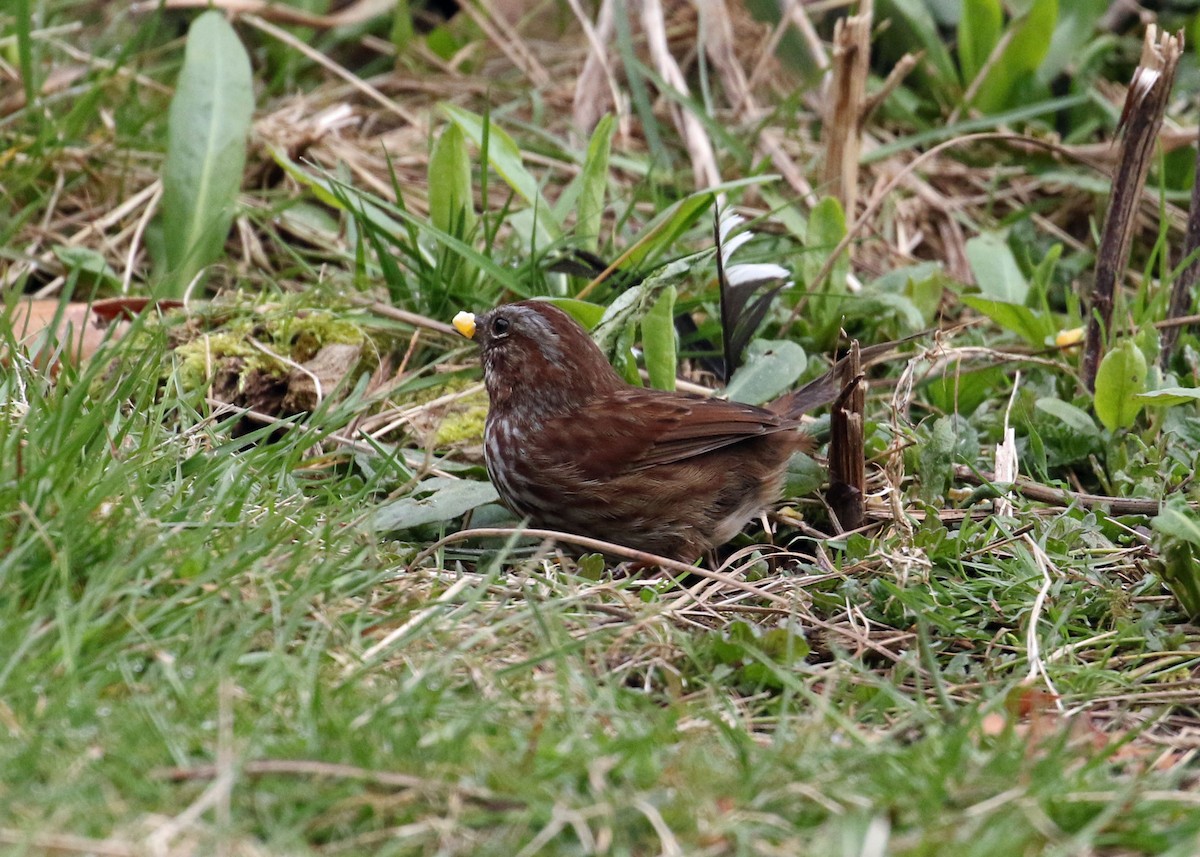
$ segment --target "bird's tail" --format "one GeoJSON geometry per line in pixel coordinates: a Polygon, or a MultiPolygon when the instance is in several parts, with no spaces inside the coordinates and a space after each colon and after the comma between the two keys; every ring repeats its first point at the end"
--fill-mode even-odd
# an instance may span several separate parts
{"type": "MultiPolygon", "coordinates": [[[[840,359],[826,372],[798,389],[784,395],[767,406],[770,410],[793,419],[824,405],[832,403],[856,379],[850,376],[850,359],[848,355],[840,359]]],[[[897,358],[901,353],[899,346],[926,335],[930,332],[924,331],[901,339],[860,349],[859,356],[860,370],[897,358]]]]}

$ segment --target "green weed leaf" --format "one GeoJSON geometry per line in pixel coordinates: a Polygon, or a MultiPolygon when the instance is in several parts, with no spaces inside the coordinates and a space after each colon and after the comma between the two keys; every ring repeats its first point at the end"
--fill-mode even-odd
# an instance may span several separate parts
{"type": "Polygon", "coordinates": [[[1056,418],[1064,425],[1077,434],[1095,436],[1099,435],[1099,430],[1091,416],[1081,409],[1069,403],[1056,398],[1048,397],[1038,398],[1035,404],[1036,408],[1056,418]]]}
{"type": "MultiPolygon", "coordinates": [[[[540,243],[550,243],[562,235],[561,224],[554,219],[551,208],[543,198],[536,178],[525,168],[520,150],[515,141],[502,129],[494,123],[489,123],[487,129],[487,157],[490,165],[513,190],[533,207],[536,220],[536,233],[540,243]]],[[[442,109],[446,116],[477,146],[483,148],[485,132],[485,121],[483,117],[459,107],[443,104],[442,109]]]]}
{"type": "Polygon", "coordinates": [[[986,231],[968,240],[965,247],[968,262],[976,282],[983,296],[990,299],[1019,305],[1023,305],[1028,294],[1029,286],[1016,261],[1003,232],[986,231]]]}
{"type": "Polygon", "coordinates": [[[451,124],[445,129],[432,148],[428,168],[429,200],[430,219],[436,228],[446,233],[462,237],[471,234],[476,218],[472,193],[471,174],[471,164],[464,135],[457,125],[451,124]]]}
{"type": "Polygon", "coordinates": [[[1196,547],[1200,547],[1200,523],[1194,510],[1190,509],[1187,504],[1180,499],[1176,499],[1164,506],[1160,512],[1152,521],[1152,528],[1156,531],[1180,540],[1185,541],[1196,547]]]}
{"type": "Polygon", "coordinates": [[[1153,544],[1162,562],[1161,574],[1163,581],[1189,617],[1200,616],[1200,566],[1195,559],[1200,547],[1200,524],[1195,511],[1181,498],[1177,497],[1170,500],[1152,520],[1151,525],[1154,532],[1153,544]]]}
{"type": "Polygon", "coordinates": [[[421,482],[412,494],[378,508],[371,517],[372,526],[379,531],[392,531],[452,520],[477,507],[495,502],[499,499],[498,491],[489,483],[475,480],[446,477],[432,477],[421,482]]]}
{"type": "Polygon", "coordinates": [[[1050,48],[1038,70],[1038,77],[1046,83],[1071,66],[1079,67],[1081,54],[1085,52],[1093,39],[1100,21],[1111,5],[1111,0],[1071,0],[1060,4],[1059,17],[1052,36],[1050,48]]]}
{"type": "Polygon", "coordinates": [[[1103,425],[1110,431],[1127,428],[1135,421],[1143,406],[1140,396],[1144,393],[1148,369],[1144,355],[1131,339],[1124,339],[1103,358],[1096,376],[1094,408],[1103,425]]]}
{"type": "MultiPolygon", "coordinates": [[[[823,284],[813,282],[831,252],[846,235],[846,219],[840,203],[833,197],[824,197],[812,210],[809,217],[806,247],[814,252],[807,254],[803,271],[805,281],[810,289],[819,287],[823,284]]],[[[846,277],[849,271],[848,255],[843,251],[830,273],[830,291],[840,294],[845,292],[846,277]]]]}
{"type": "Polygon", "coordinates": [[[999,0],[964,0],[957,35],[959,56],[963,85],[968,86],[977,76],[1000,39],[1003,20],[1003,10],[999,0]]]}
{"type": "MultiPolygon", "coordinates": [[[[713,254],[715,250],[709,249],[673,261],[665,265],[635,287],[621,293],[605,310],[602,317],[593,330],[593,338],[605,353],[623,357],[626,352],[626,339],[630,339],[635,326],[643,320],[665,290],[674,288],[674,283],[713,254]]],[[[632,374],[629,380],[634,381],[632,374]]]]}
{"type": "Polygon", "coordinates": [[[598,324],[605,314],[606,308],[602,305],[571,298],[560,298],[554,297],[546,300],[566,312],[587,329],[592,330],[598,324]]]}
{"type": "Polygon", "coordinates": [[[1003,328],[1019,335],[1030,344],[1039,347],[1045,346],[1048,339],[1052,338],[1059,328],[1055,318],[1033,310],[1023,305],[971,295],[961,296],[961,301],[992,320],[1003,328]]]}
{"type": "Polygon", "coordinates": [[[665,288],[642,321],[642,341],[647,372],[651,386],[664,390],[674,390],[676,377],[676,339],[674,325],[674,309],[676,298],[676,288],[672,285],[665,288]]]}
{"type": "Polygon", "coordinates": [[[845,215],[838,200],[832,197],[825,197],[811,210],[805,242],[807,252],[802,258],[800,274],[813,298],[811,302],[810,316],[818,343],[824,347],[832,345],[842,324],[846,311],[847,278],[849,271],[849,257],[845,251],[841,252],[830,269],[829,278],[824,282],[815,282],[831,253],[846,235],[845,215]]]}
{"type": "Polygon", "coordinates": [[[795,384],[807,365],[807,357],[802,347],[794,342],[785,340],[775,341],[758,339],[751,342],[744,353],[744,362],[733,375],[724,392],[726,397],[734,401],[758,405],[774,399],[795,384]]]}
{"type": "Polygon", "coordinates": [[[975,106],[988,114],[1014,106],[1011,102],[1023,78],[1032,78],[1049,51],[1058,15],[1058,0],[1033,0],[1027,12],[1011,24],[1011,36],[997,61],[991,66],[977,92],[975,106]]]}
{"type": "Polygon", "coordinates": [[[609,113],[601,119],[591,137],[581,175],[577,211],[576,234],[585,250],[596,251],[604,207],[605,193],[608,181],[608,171],[612,137],[615,129],[615,120],[609,113]]]}
{"type": "Polygon", "coordinates": [[[1175,386],[1162,388],[1157,390],[1139,394],[1136,399],[1146,405],[1152,407],[1168,407],[1200,401],[1200,388],[1188,388],[1175,386]]]}
{"type": "Polygon", "coordinates": [[[246,140],[254,107],[250,62],[243,45],[221,12],[209,11],[197,17],[189,29],[184,62],[169,109],[167,153],[163,176],[163,214],[166,257],[171,270],[165,292],[181,296],[196,273],[220,256],[232,221],[237,194],[240,190],[246,154],[246,140]]]}
{"type": "Polygon", "coordinates": [[[929,77],[943,82],[955,80],[956,74],[954,63],[938,31],[938,27],[930,12],[927,0],[884,0],[880,4],[879,19],[890,18],[894,26],[892,38],[900,44],[908,45],[910,50],[922,50],[935,71],[929,77]]]}

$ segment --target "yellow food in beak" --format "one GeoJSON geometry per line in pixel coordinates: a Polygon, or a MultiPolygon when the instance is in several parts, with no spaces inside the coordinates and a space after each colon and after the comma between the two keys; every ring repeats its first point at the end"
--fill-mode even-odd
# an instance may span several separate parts
{"type": "Polygon", "coordinates": [[[476,322],[474,314],[466,311],[460,311],[455,316],[452,321],[453,326],[464,336],[469,339],[473,338],[476,331],[476,322]]]}
{"type": "Polygon", "coordinates": [[[1059,332],[1056,337],[1056,345],[1062,348],[1072,347],[1081,343],[1084,338],[1084,327],[1059,332]]]}

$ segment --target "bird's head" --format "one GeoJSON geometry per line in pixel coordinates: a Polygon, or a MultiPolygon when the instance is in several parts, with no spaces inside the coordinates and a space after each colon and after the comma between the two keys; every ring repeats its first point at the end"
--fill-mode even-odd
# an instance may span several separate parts
{"type": "Polygon", "coordinates": [[[524,301],[499,306],[477,317],[473,313],[459,312],[453,320],[454,328],[477,343],[481,350],[485,384],[493,408],[521,405],[540,411],[561,411],[585,402],[590,397],[620,387],[623,383],[585,329],[567,313],[545,301],[524,301]]]}

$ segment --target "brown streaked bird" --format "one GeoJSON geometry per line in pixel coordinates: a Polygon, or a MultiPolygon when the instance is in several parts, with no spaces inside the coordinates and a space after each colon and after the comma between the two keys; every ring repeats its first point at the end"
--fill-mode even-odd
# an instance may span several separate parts
{"type": "Polygon", "coordinates": [[[478,317],[463,311],[454,318],[455,329],[480,345],[485,385],[490,402],[485,429],[485,460],[490,477],[506,506],[536,526],[587,536],[687,562],[730,540],[754,517],[779,499],[789,456],[809,443],[798,419],[804,412],[834,399],[842,386],[837,369],[762,408],[715,398],[635,387],[621,379],[586,331],[566,313],[545,301],[526,301],[499,306],[478,317]]]}

